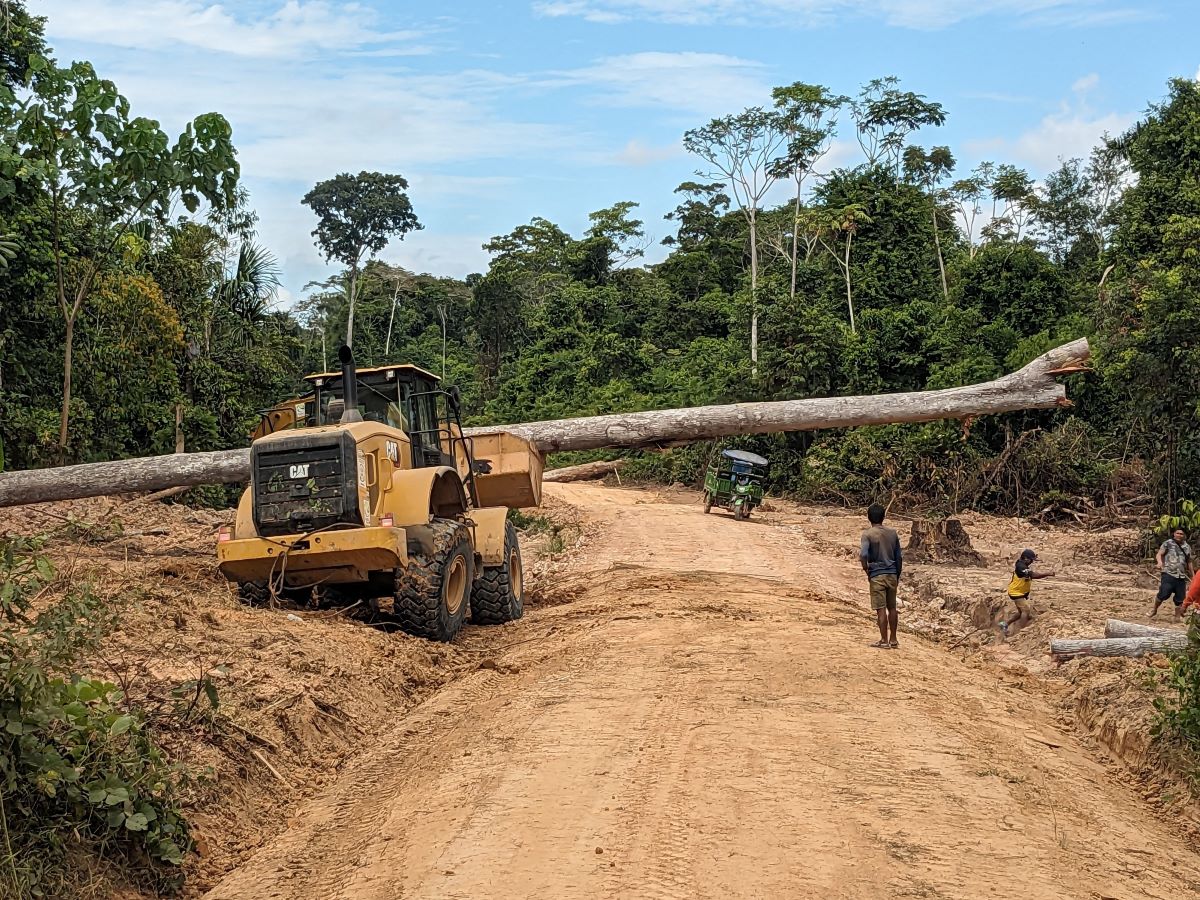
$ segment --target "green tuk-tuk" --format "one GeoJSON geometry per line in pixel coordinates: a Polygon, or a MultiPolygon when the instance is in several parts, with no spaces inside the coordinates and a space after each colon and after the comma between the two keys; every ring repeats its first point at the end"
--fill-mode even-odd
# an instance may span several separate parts
{"type": "Polygon", "coordinates": [[[753,508],[761,504],[763,499],[763,482],[769,466],[768,460],[756,454],[741,450],[727,449],[722,451],[710,461],[704,481],[704,512],[708,513],[714,505],[731,510],[739,521],[748,518],[753,508]]]}

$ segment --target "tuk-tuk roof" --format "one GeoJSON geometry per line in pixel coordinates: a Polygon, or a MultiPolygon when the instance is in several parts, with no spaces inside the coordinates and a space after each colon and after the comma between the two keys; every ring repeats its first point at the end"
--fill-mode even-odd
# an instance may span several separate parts
{"type": "MultiPolygon", "coordinates": [[[[359,376],[390,372],[397,373],[413,373],[422,378],[437,382],[441,380],[438,376],[412,364],[395,364],[366,368],[358,368],[355,373],[359,376]]],[[[320,379],[328,381],[341,378],[341,371],[316,373],[305,376],[304,380],[310,382],[320,379]]]]}
{"type": "Polygon", "coordinates": [[[726,449],[721,452],[723,456],[730,459],[764,467],[769,466],[769,461],[761,456],[747,451],[732,449],[726,449]]]}

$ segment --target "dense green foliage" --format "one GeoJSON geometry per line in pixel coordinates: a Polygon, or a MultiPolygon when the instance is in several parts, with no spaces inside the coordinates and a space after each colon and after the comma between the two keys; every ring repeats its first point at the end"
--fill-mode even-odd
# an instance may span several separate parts
{"type": "Polygon", "coordinates": [[[0,540],[0,835],[0,895],[12,897],[65,896],[73,877],[62,870],[63,857],[73,842],[87,841],[105,853],[125,855],[162,886],[179,880],[177,867],[192,843],[178,806],[177,773],[151,739],[141,712],[128,707],[117,685],[78,674],[79,661],[113,625],[113,611],[84,585],[66,584],[56,602],[35,611],[34,600],[57,588],[55,571],[34,540],[0,540]]]}
{"type": "Polygon", "coordinates": [[[1184,748],[1194,762],[1200,759],[1200,617],[1191,615],[1188,628],[1189,646],[1186,651],[1173,657],[1169,668],[1161,679],[1162,692],[1154,701],[1157,716],[1155,734],[1184,748]]]}
{"type": "MultiPolygon", "coordinates": [[[[259,410],[300,390],[300,374],[329,367],[351,329],[359,362],[413,361],[460,385],[472,421],[483,423],[696,404],[937,388],[989,379],[1021,365],[1058,342],[1092,337],[1098,371],[1071,379],[1076,408],[982,420],[740,440],[775,459],[773,487],[854,502],[874,497],[944,508],[973,504],[1023,512],[1152,497],[1161,513],[1176,513],[1179,498],[1200,492],[1195,372],[1200,361],[1197,249],[1200,232],[1200,87],[1178,79],[1138,126],[1037,182],[1013,165],[985,163],[963,173],[948,146],[921,147],[915,139],[942,124],[951,111],[889,77],[870,81],[851,98],[803,81],[778,88],[760,105],[693,128],[683,137],[708,179],[679,185],[665,260],[645,266],[646,228],[629,200],[591,213],[588,230],[575,235],[540,217],[488,241],[489,270],[462,280],[415,274],[374,259],[388,241],[419,225],[402,176],[377,172],[334,176],[308,193],[319,250],[345,266],[289,311],[272,304],[279,274],[269,251],[254,244],[255,217],[236,185],[237,168],[224,119],[206,113],[174,144],[85,64],[59,67],[21,3],[8,3],[10,37],[0,68],[0,436],[7,467],[243,445],[259,410]],[[114,179],[103,154],[87,153],[97,134],[145,148],[137,179],[114,179]],[[75,143],[64,149],[32,126],[31,111],[71,108],[75,143]],[[836,133],[857,137],[867,162],[826,171],[821,156],[836,133]],[[790,200],[774,208],[759,203],[769,182],[792,185],[790,200]],[[162,205],[173,198],[193,212],[167,221],[162,205]]],[[[649,477],[693,480],[709,447],[646,459],[633,468],[649,477]]]]}

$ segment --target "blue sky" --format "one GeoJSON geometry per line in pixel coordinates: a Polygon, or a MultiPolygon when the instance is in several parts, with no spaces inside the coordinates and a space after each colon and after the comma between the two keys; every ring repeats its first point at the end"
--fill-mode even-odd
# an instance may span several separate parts
{"type": "MultiPolygon", "coordinates": [[[[88,58],[128,96],[136,113],[157,118],[173,133],[196,114],[216,110],[230,118],[253,205],[260,213],[259,239],[276,253],[284,270],[284,303],[300,295],[304,284],[331,273],[311,243],[314,220],[298,201],[313,183],[340,172],[366,169],[402,173],[424,230],[388,247],[380,256],[410,269],[457,276],[487,268],[483,241],[541,215],[577,234],[586,227],[588,212],[622,200],[635,200],[655,243],[671,230],[661,217],[676,204],[672,191],[696,166],[679,145],[682,132],[715,116],[768,102],[771,86],[805,80],[851,95],[870,78],[895,73],[903,85],[945,105],[947,125],[917,134],[917,143],[950,145],[964,170],[984,159],[1016,163],[1041,176],[1061,157],[1084,156],[1104,131],[1119,132],[1165,94],[1167,78],[1200,76],[1200,3],[1190,0],[519,0],[500,3],[327,2],[315,0],[29,0],[29,9],[49,17],[47,34],[60,59],[88,58]]],[[[826,165],[853,163],[859,154],[847,118],[826,165]]]]}

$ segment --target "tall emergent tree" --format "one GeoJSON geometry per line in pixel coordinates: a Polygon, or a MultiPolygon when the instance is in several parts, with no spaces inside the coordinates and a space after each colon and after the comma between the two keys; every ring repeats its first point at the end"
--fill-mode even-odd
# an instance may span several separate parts
{"type": "Polygon", "coordinates": [[[939,223],[945,196],[939,186],[955,168],[955,160],[948,146],[933,147],[927,154],[922,147],[911,145],[904,150],[902,159],[906,176],[926,189],[930,199],[935,248],[944,300],[949,300],[949,291],[939,223]]]}
{"type": "Polygon", "coordinates": [[[700,177],[721,179],[728,184],[748,227],[751,274],[751,354],[752,372],[756,374],[758,355],[758,322],[757,293],[759,269],[758,234],[758,218],[762,202],[780,174],[775,162],[788,135],[780,113],[753,106],[738,114],[714,119],[705,126],[687,131],[683,140],[686,149],[710,164],[712,170],[697,173],[700,177]]]}
{"type": "Polygon", "coordinates": [[[790,178],[795,185],[790,256],[791,270],[789,296],[794,300],[796,292],[799,241],[802,216],[801,202],[804,183],[813,174],[815,166],[828,150],[836,128],[836,113],[841,106],[849,101],[847,97],[834,95],[824,86],[796,82],[790,85],[776,88],[772,92],[775,107],[779,114],[781,129],[786,137],[785,153],[773,163],[777,176],[790,178]]]}
{"type": "Polygon", "coordinates": [[[899,89],[899,79],[895,76],[887,76],[869,81],[850,104],[851,112],[857,127],[859,143],[870,165],[883,165],[898,174],[901,165],[903,150],[909,135],[926,125],[941,126],[946,119],[942,105],[927,100],[924,95],[899,89]]]}
{"type": "Polygon", "coordinates": [[[336,260],[349,268],[347,287],[348,313],[345,343],[353,346],[356,292],[361,263],[383,249],[390,239],[422,228],[413,210],[407,193],[408,181],[399,175],[363,171],[356,175],[344,173],[315,185],[301,200],[318,216],[318,226],[312,233],[326,260],[336,260]]]}
{"type": "Polygon", "coordinates": [[[6,96],[0,110],[0,181],[25,181],[43,194],[48,207],[56,299],[65,324],[62,403],[58,444],[60,459],[66,452],[72,390],[72,361],[76,323],[102,271],[119,257],[123,240],[135,227],[151,222],[165,223],[176,199],[194,213],[203,199],[216,209],[235,203],[239,170],[228,121],[215,112],[196,117],[173,144],[155,120],[131,116],[129,103],[109,80],[99,78],[90,63],[79,62],[65,68],[38,54],[28,59],[31,76],[28,87],[6,96]]]}

